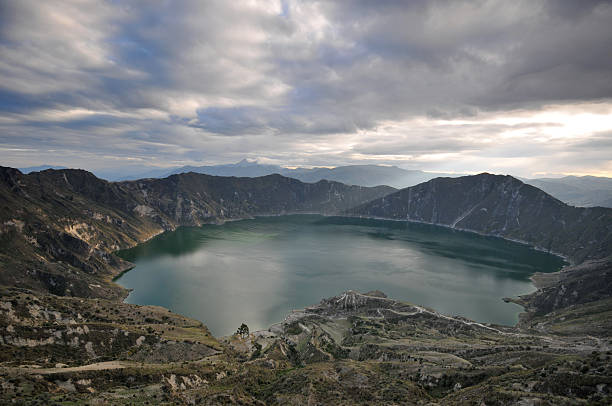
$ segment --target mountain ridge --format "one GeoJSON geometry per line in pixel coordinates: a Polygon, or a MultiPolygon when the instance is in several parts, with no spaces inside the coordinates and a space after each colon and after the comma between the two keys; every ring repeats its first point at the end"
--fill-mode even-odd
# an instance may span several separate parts
{"type": "Polygon", "coordinates": [[[612,209],[602,208],[578,208],[570,206],[536,188],[508,175],[483,174],[454,178],[438,178],[391,194],[347,211],[346,215],[363,216],[400,220],[424,222],[526,242],[539,248],[567,256],[577,264],[588,258],[603,258],[612,254],[612,209]],[[581,238],[588,242],[586,246],[580,243],[581,238]]]}
{"type": "Polygon", "coordinates": [[[163,178],[175,174],[192,172],[218,176],[257,177],[276,173],[288,177],[294,178],[306,183],[312,183],[322,180],[336,181],[344,184],[370,187],[384,185],[399,188],[413,185],[440,176],[446,176],[451,174],[426,172],[419,170],[409,170],[400,168],[396,166],[374,165],[344,165],[333,167],[315,167],[311,168],[297,167],[293,168],[270,164],[262,164],[255,160],[244,159],[236,163],[216,165],[192,166],[193,165],[163,169],[152,170],[129,176],[115,176],[108,179],[113,181],[136,180],[140,178],[163,178]]]}
{"type": "MultiPolygon", "coordinates": [[[[308,183],[312,183],[324,179],[352,185],[365,186],[386,185],[397,188],[406,188],[439,177],[458,177],[464,175],[459,175],[404,169],[394,166],[359,164],[330,167],[295,168],[269,164],[262,164],[255,160],[244,159],[236,163],[204,166],[187,166],[141,171],[131,175],[114,173],[107,170],[95,171],[96,176],[115,182],[151,178],[164,178],[174,174],[193,172],[217,176],[257,177],[276,173],[308,183]]],[[[519,180],[539,188],[567,204],[579,207],[605,207],[612,208],[612,178],[589,176],[568,176],[557,178],[527,178],[514,176],[519,180]]],[[[64,167],[55,167],[48,164],[37,167],[23,168],[22,172],[26,173],[48,169],[68,169],[64,167]]]]}
{"type": "Polygon", "coordinates": [[[571,205],[581,207],[612,207],[612,178],[589,176],[566,176],[559,178],[549,178],[521,179],[526,183],[533,185],[571,205]]]}
{"type": "MultiPolygon", "coordinates": [[[[62,259],[63,266],[48,260],[40,269],[71,267],[86,269],[92,274],[99,272],[110,277],[130,265],[113,255],[111,251],[132,246],[166,230],[172,230],[179,226],[198,226],[206,223],[253,216],[304,213],[337,214],[423,222],[525,242],[538,248],[565,256],[574,263],[610,256],[612,248],[612,210],[603,208],[577,208],[569,206],[538,189],[510,176],[483,174],[454,178],[439,178],[397,191],[389,187],[366,188],[322,180],[316,183],[306,183],[277,174],[254,178],[221,177],[192,173],[172,175],[166,178],[118,182],[107,182],[84,170],[71,169],[36,172],[26,175],[13,168],[0,168],[0,189],[4,190],[0,202],[5,208],[1,219],[3,236],[12,236],[16,241],[5,241],[5,262],[22,269],[6,251],[6,247],[16,248],[26,264],[33,258],[62,259]]],[[[67,286],[60,272],[39,272],[38,278],[56,286],[67,286]]],[[[72,285],[83,285],[74,280],[72,285]]]]}

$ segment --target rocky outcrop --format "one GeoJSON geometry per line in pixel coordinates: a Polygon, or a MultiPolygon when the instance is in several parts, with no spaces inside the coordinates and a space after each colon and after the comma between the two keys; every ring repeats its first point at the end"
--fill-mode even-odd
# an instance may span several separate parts
{"type": "Polygon", "coordinates": [[[161,363],[200,359],[218,352],[219,345],[202,323],[173,313],[165,309],[151,306],[138,306],[106,300],[62,297],[31,292],[23,289],[8,289],[0,287],[0,344],[3,350],[0,356],[0,363],[11,366],[16,362],[42,362],[46,359],[47,366],[52,366],[56,363],[72,364],[110,358],[143,361],[150,363],[161,363]]]}
{"type": "Polygon", "coordinates": [[[523,325],[533,317],[541,316],[568,307],[609,299],[612,291],[612,257],[603,259],[587,261],[579,265],[568,267],[559,272],[547,274],[537,273],[531,278],[538,290],[528,295],[523,295],[518,298],[509,300],[522,305],[529,313],[522,318],[523,325]]]}
{"type": "Polygon", "coordinates": [[[592,401],[607,399],[608,392],[598,392],[597,385],[609,380],[606,356],[597,355],[609,350],[607,341],[592,337],[561,338],[536,332],[527,333],[519,329],[479,323],[459,317],[451,317],[420,306],[387,298],[380,292],[361,293],[348,291],[334,297],[324,299],[317,305],[293,312],[282,322],[265,331],[256,332],[246,337],[233,336],[224,338],[223,343],[230,346],[251,368],[262,367],[268,370],[286,369],[288,365],[299,366],[294,389],[289,389],[293,383],[284,378],[276,382],[265,403],[291,403],[277,394],[292,394],[290,400],[305,387],[299,381],[320,382],[321,386],[311,386],[309,393],[316,394],[323,404],[410,404],[437,398],[438,404],[520,404],[521,399],[528,397],[539,403],[553,395],[557,404],[571,404],[571,398],[592,401]],[[583,363],[566,364],[566,359],[580,359],[590,356],[591,370],[586,370],[583,363]],[[382,379],[398,383],[398,387],[383,384],[382,379]],[[414,391],[408,399],[404,390],[414,391]],[[343,394],[345,387],[352,395],[343,394]]]}

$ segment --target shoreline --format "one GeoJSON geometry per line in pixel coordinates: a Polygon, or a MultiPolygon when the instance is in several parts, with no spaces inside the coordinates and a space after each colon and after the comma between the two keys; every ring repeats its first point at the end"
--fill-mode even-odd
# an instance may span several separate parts
{"type": "MultiPolygon", "coordinates": [[[[423,224],[442,227],[447,229],[476,234],[481,236],[497,238],[527,246],[537,251],[547,253],[558,257],[564,260],[567,264],[562,267],[559,271],[569,267],[577,265],[573,260],[564,254],[554,251],[548,250],[526,241],[495,234],[486,233],[466,228],[454,227],[450,225],[413,219],[400,219],[372,216],[353,215],[341,214],[329,214],[311,211],[307,212],[292,212],[273,214],[255,214],[248,216],[241,217],[216,219],[216,221],[207,222],[199,225],[179,225],[172,229],[163,230],[132,246],[112,252],[115,256],[117,252],[133,248],[138,245],[145,243],[154,238],[167,232],[175,231],[179,228],[186,227],[201,227],[207,225],[222,225],[226,223],[231,222],[255,219],[259,217],[278,217],[298,215],[317,215],[323,217],[354,218],[387,221],[423,224]]],[[[127,271],[121,271],[122,274],[127,271]]]]}
{"type": "MultiPolygon", "coordinates": [[[[151,236],[145,240],[126,249],[130,249],[147,242],[158,236],[168,232],[172,232],[184,227],[194,227],[198,228],[208,225],[222,225],[229,222],[233,222],[263,218],[293,216],[314,216],[347,219],[357,219],[400,222],[438,226],[446,229],[475,234],[483,237],[500,239],[525,246],[536,251],[553,255],[562,259],[565,263],[559,270],[545,273],[546,274],[554,274],[574,265],[565,255],[543,249],[525,241],[505,237],[498,235],[484,233],[468,229],[453,227],[448,225],[417,220],[405,219],[395,219],[372,216],[363,216],[328,214],[324,214],[317,212],[291,212],[287,213],[267,214],[255,214],[247,217],[225,218],[197,225],[179,225],[173,229],[163,230],[151,236]]],[[[521,318],[521,314],[525,314],[527,311],[526,307],[516,301],[522,296],[528,295],[538,291],[539,289],[533,278],[540,272],[536,272],[528,277],[534,290],[519,295],[515,298],[501,297],[500,300],[506,303],[521,306],[523,311],[517,314],[518,321],[511,325],[498,324],[505,327],[517,328],[521,318]]],[[[130,262],[130,266],[112,278],[112,282],[116,284],[126,291],[127,295],[121,300],[124,304],[128,296],[136,288],[127,288],[116,282],[119,279],[128,272],[135,268],[135,264],[130,262]]],[[[115,254],[124,249],[113,252],[114,256],[115,254]]],[[[485,324],[498,325],[495,323],[487,323],[485,324]]],[[[283,323],[281,321],[272,325],[283,323]]],[[[203,323],[206,324],[204,320],[199,320],[203,323]]]]}
{"type": "Polygon", "coordinates": [[[382,217],[372,216],[342,215],[332,215],[332,217],[369,219],[376,220],[400,222],[423,224],[442,227],[447,229],[470,233],[486,237],[493,237],[527,246],[537,251],[547,253],[559,257],[568,263],[562,267],[559,271],[571,266],[577,265],[571,258],[561,253],[548,250],[523,240],[516,239],[494,234],[486,233],[470,229],[455,227],[446,224],[436,223],[412,219],[395,219],[382,217]]]}

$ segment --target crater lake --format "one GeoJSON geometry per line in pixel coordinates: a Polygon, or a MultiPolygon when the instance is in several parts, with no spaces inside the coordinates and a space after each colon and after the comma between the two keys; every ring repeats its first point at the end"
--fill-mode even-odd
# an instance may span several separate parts
{"type": "Polygon", "coordinates": [[[244,322],[253,330],[264,329],[282,320],[291,310],[305,307],[348,290],[363,292],[380,290],[392,298],[429,307],[447,315],[460,315],[481,322],[511,325],[516,323],[522,308],[514,303],[505,303],[502,299],[535,291],[529,277],[536,272],[551,272],[559,270],[565,263],[562,258],[507,240],[454,230],[439,226],[406,222],[308,215],[292,215],[275,217],[262,217],[199,227],[184,227],[160,235],[145,243],[118,253],[121,257],[134,263],[134,268],[118,277],[117,283],[132,290],[125,301],[135,304],[158,305],[202,321],[217,336],[232,334],[244,322]]]}

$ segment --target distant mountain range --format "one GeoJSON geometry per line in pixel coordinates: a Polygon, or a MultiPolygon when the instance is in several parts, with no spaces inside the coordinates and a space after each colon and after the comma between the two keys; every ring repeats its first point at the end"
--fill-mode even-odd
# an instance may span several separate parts
{"type": "Polygon", "coordinates": [[[567,176],[559,178],[521,179],[526,183],[533,185],[554,196],[565,203],[575,206],[582,207],[593,207],[597,206],[606,207],[612,207],[612,178],[589,176],[584,176],[580,177],[574,176],[567,176]]]}
{"type": "Polygon", "coordinates": [[[141,173],[137,176],[121,177],[112,180],[132,180],[140,178],[160,178],[175,174],[192,172],[216,176],[255,177],[273,174],[278,174],[308,183],[314,183],[324,179],[339,182],[349,185],[367,186],[365,187],[384,185],[399,188],[410,186],[441,176],[460,176],[443,173],[430,173],[418,170],[407,170],[393,166],[371,165],[360,165],[340,166],[332,168],[321,167],[309,168],[288,168],[276,165],[262,164],[244,159],[238,163],[232,164],[205,166],[186,166],[168,169],[153,170],[145,173],[141,173]]]}
{"type": "MultiPolygon", "coordinates": [[[[188,166],[168,168],[152,169],[130,173],[104,170],[94,171],[97,176],[110,181],[120,181],[150,178],[164,178],[171,175],[191,172],[205,174],[214,176],[255,177],[278,174],[308,183],[315,183],[321,180],[335,181],[349,185],[365,186],[367,187],[385,185],[397,188],[401,188],[414,185],[441,176],[448,176],[455,177],[459,175],[444,173],[432,173],[419,170],[407,170],[394,166],[370,165],[358,165],[340,166],[332,168],[323,167],[307,168],[288,168],[276,165],[262,164],[252,160],[244,159],[238,163],[206,166],[188,166]]],[[[43,165],[36,167],[20,168],[21,172],[28,173],[50,169],[68,169],[60,166],[43,165]]]]}
{"type": "MultiPolygon", "coordinates": [[[[211,166],[185,166],[153,177],[163,177],[172,174],[192,172],[221,176],[255,177],[276,173],[310,183],[325,179],[351,185],[370,186],[387,185],[399,189],[416,185],[438,177],[458,177],[463,175],[444,173],[436,173],[417,170],[408,170],[393,166],[369,165],[360,165],[340,166],[333,168],[298,168],[292,169],[274,165],[266,165],[251,161],[244,160],[235,164],[211,166]]],[[[564,202],[571,205],[581,207],[612,207],[612,178],[588,176],[580,177],[568,176],[561,178],[542,178],[532,179],[520,178],[524,182],[537,187],[564,202]]]]}
{"type": "Polygon", "coordinates": [[[63,169],[68,169],[67,167],[61,166],[48,165],[44,164],[45,165],[33,166],[29,167],[19,168],[22,173],[27,174],[31,173],[32,172],[37,172],[49,169],[54,169],[58,170],[63,169]]]}
{"type": "MultiPolygon", "coordinates": [[[[163,178],[176,174],[192,172],[216,176],[255,177],[273,174],[278,174],[308,183],[314,183],[324,179],[351,185],[365,186],[367,187],[385,185],[400,189],[416,185],[438,177],[455,177],[462,176],[456,174],[427,172],[419,170],[408,170],[393,166],[369,165],[358,165],[340,166],[332,168],[321,167],[311,168],[288,168],[276,165],[261,164],[256,161],[244,159],[238,163],[232,164],[201,166],[187,166],[170,168],[152,169],[129,175],[111,172],[97,171],[95,175],[111,181],[133,180],[147,178],[163,178]]],[[[535,179],[519,178],[524,182],[539,188],[567,204],[579,207],[612,207],[612,178],[588,176],[579,177],[573,176],[568,176],[561,178],[539,178],[535,179]]],[[[67,169],[63,167],[46,165],[35,167],[21,168],[22,173],[28,173],[48,169],[67,169]]]]}

